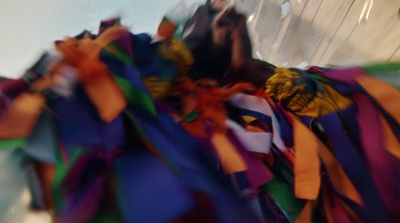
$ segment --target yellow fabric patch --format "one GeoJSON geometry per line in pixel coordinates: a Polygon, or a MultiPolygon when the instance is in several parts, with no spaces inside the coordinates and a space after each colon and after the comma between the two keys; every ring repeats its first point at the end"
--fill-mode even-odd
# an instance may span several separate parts
{"type": "Polygon", "coordinates": [[[283,103],[286,109],[298,115],[305,116],[318,117],[324,115],[347,108],[349,106],[353,103],[351,99],[343,96],[327,84],[316,82],[322,91],[302,93],[300,92],[307,88],[307,85],[312,83],[306,83],[296,84],[297,80],[304,76],[292,70],[284,68],[276,68],[275,73],[266,83],[266,92],[270,97],[276,101],[284,102],[283,103]]]}
{"type": "Polygon", "coordinates": [[[257,120],[257,118],[250,116],[245,115],[243,116],[242,117],[246,124],[248,124],[256,120],[257,120]]]}
{"type": "Polygon", "coordinates": [[[158,49],[160,56],[166,59],[170,59],[173,60],[178,69],[180,75],[186,74],[191,68],[194,63],[194,58],[191,52],[184,42],[179,40],[173,39],[170,40],[165,42],[160,45],[158,49]]]}
{"type": "Polygon", "coordinates": [[[159,80],[159,78],[155,76],[152,76],[148,77],[142,77],[142,81],[147,89],[148,89],[152,97],[158,100],[165,98],[169,93],[171,89],[172,85],[171,84],[171,80],[159,80]]]}
{"type": "Polygon", "coordinates": [[[304,85],[300,86],[295,86],[295,84],[294,84],[296,80],[302,77],[301,75],[296,72],[293,71],[286,68],[279,67],[274,70],[274,75],[270,77],[267,81],[266,86],[266,93],[271,96],[274,100],[281,101],[291,96],[299,90],[303,90],[305,86],[304,85]]]}
{"type": "Polygon", "coordinates": [[[345,109],[353,103],[351,99],[347,97],[341,96],[338,92],[328,85],[323,83],[318,83],[323,87],[324,92],[318,91],[312,100],[306,105],[301,108],[296,105],[296,100],[302,100],[299,98],[304,97],[311,97],[306,95],[296,94],[291,104],[294,110],[298,109],[297,110],[296,114],[304,116],[309,116],[316,117],[325,115],[334,112],[345,109]]]}

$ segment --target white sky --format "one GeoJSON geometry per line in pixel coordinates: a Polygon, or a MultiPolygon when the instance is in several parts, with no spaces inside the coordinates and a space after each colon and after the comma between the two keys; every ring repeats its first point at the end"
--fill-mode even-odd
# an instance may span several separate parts
{"type": "MultiPolygon", "coordinates": [[[[0,0],[0,76],[12,77],[14,78],[20,76],[44,51],[52,48],[53,41],[78,34],[85,29],[97,33],[100,20],[117,15],[122,16],[122,21],[123,25],[130,27],[133,33],[148,32],[155,33],[157,26],[165,12],[178,4],[181,0],[69,0],[0,0]]],[[[199,1],[197,0],[185,0],[189,4],[199,1]]]]}

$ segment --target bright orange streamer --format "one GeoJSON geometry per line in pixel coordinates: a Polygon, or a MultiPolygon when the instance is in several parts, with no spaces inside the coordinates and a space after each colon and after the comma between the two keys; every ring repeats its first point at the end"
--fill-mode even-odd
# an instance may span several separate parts
{"type": "Polygon", "coordinates": [[[65,55],[64,59],[56,65],[53,72],[57,73],[57,69],[65,65],[76,67],[79,71],[79,79],[90,99],[97,109],[101,119],[106,122],[110,122],[116,118],[123,110],[127,104],[125,97],[122,91],[111,75],[111,72],[105,64],[100,60],[99,55],[102,49],[107,46],[110,42],[125,36],[130,33],[126,29],[119,26],[115,26],[107,30],[94,40],[87,38],[80,40],[71,38],[57,45],[57,49],[65,55]]]}
{"type": "Polygon", "coordinates": [[[311,223],[312,221],[312,217],[313,201],[307,201],[307,202],[300,213],[299,217],[296,219],[295,223],[311,223]]]}
{"type": "Polygon", "coordinates": [[[322,145],[319,148],[318,152],[327,170],[329,176],[334,187],[339,193],[343,195],[360,205],[363,205],[363,202],[358,192],[345,173],[339,163],[334,156],[326,147],[322,145]]]}
{"type": "Polygon", "coordinates": [[[356,78],[356,80],[387,112],[400,124],[400,102],[399,104],[400,98],[400,91],[395,88],[389,84],[385,83],[385,82],[375,78],[368,76],[364,75],[356,78]]]}
{"type": "Polygon", "coordinates": [[[310,200],[316,200],[318,196],[321,182],[320,169],[320,161],[318,155],[318,151],[322,145],[316,137],[302,122],[292,115],[293,123],[294,145],[295,152],[296,154],[294,166],[295,182],[294,184],[295,188],[295,196],[298,198],[310,200]]]}
{"type": "Polygon", "coordinates": [[[246,166],[245,162],[241,156],[236,150],[235,148],[226,136],[226,135],[222,133],[216,132],[212,137],[212,142],[216,150],[221,163],[221,165],[223,169],[226,174],[230,174],[247,170],[247,166],[246,166]]]}
{"type": "Polygon", "coordinates": [[[6,110],[1,118],[0,123],[0,138],[4,139],[5,138],[9,139],[12,138],[25,138],[30,136],[44,106],[45,99],[42,95],[27,93],[21,93],[13,102],[10,107],[6,110]]]}

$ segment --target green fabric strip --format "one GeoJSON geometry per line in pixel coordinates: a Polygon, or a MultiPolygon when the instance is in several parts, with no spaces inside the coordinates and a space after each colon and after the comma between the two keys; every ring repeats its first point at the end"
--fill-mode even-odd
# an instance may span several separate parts
{"type": "Polygon", "coordinates": [[[64,209],[66,204],[64,195],[61,184],[67,175],[69,171],[69,169],[76,161],[79,157],[88,152],[88,150],[83,148],[77,149],[71,157],[69,164],[64,162],[62,155],[60,147],[57,151],[57,163],[55,167],[56,169],[56,175],[51,184],[52,192],[52,196],[53,200],[56,210],[57,213],[61,213],[64,209]]]}
{"type": "Polygon", "coordinates": [[[16,138],[14,139],[4,139],[0,140],[0,150],[7,149],[14,149],[23,148],[25,146],[26,138],[16,138]]]}
{"type": "Polygon", "coordinates": [[[101,53],[116,59],[124,63],[125,64],[132,64],[133,61],[131,57],[126,53],[124,51],[117,43],[113,42],[109,44],[104,48],[103,48],[101,53]],[[112,50],[113,51],[108,50],[110,47],[112,50]],[[115,51],[116,53],[112,52],[115,51]]]}
{"type": "Polygon", "coordinates": [[[114,77],[117,82],[121,87],[124,93],[129,104],[130,105],[134,106],[134,107],[142,109],[148,112],[154,116],[158,115],[157,114],[156,108],[153,100],[151,96],[146,92],[145,92],[134,86],[127,80],[116,75],[114,75],[114,77]]]}
{"type": "Polygon", "coordinates": [[[371,72],[370,71],[369,76],[371,76],[385,82],[390,85],[400,90],[400,74],[388,73],[375,72],[371,72]]]}
{"type": "Polygon", "coordinates": [[[140,125],[139,122],[129,111],[125,110],[124,113],[128,118],[131,122],[131,123],[135,130],[138,135],[142,137],[141,138],[153,148],[155,149],[155,146],[147,136],[146,134],[140,125]]]}
{"type": "Polygon", "coordinates": [[[96,215],[94,219],[88,222],[89,223],[119,223],[124,221],[121,218],[121,217],[114,213],[105,213],[101,212],[97,215],[96,215]]]}
{"type": "Polygon", "coordinates": [[[331,81],[330,79],[316,74],[311,74],[313,75],[310,75],[313,79],[323,83],[330,83],[331,81]]]}
{"type": "Polygon", "coordinates": [[[382,63],[378,64],[373,64],[360,67],[367,72],[395,72],[396,70],[397,74],[399,74],[400,68],[400,63],[382,63]]]}
{"type": "Polygon", "coordinates": [[[199,114],[195,112],[192,112],[186,116],[185,119],[186,122],[191,122],[195,120],[199,117],[199,114]]]}
{"type": "Polygon", "coordinates": [[[290,186],[285,183],[277,178],[274,178],[268,182],[263,186],[266,191],[271,197],[279,206],[282,210],[282,211],[286,213],[290,220],[290,222],[295,222],[299,215],[301,211],[303,206],[301,200],[295,198],[295,196],[293,191],[290,186]]]}
{"type": "Polygon", "coordinates": [[[35,74],[33,74],[29,71],[27,71],[23,76],[25,80],[29,83],[33,83],[36,79],[37,78],[35,74]]]}
{"type": "Polygon", "coordinates": [[[376,78],[381,80],[394,87],[400,90],[400,63],[386,63],[382,64],[375,64],[362,67],[368,74],[369,75],[376,78]]]}
{"type": "Polygon", "coordinates": [[[400,90],[400,63],[387,63],[385,64],[376,64],[363,67],[361,68],[363,69],[367,72],[369,76],[376,78],[387,83],[400,90]]]}

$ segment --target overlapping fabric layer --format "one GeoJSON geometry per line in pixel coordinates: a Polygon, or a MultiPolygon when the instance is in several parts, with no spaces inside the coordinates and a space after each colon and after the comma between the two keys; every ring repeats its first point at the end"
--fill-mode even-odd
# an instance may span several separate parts
{"type": "Polygon", "coordinates": [[[134,35],[119,24],[119,19],[102,22],[99,36],[86,33],[56,43],[56,48],[61,56],[51,60],[53,64],[48,68],[50,54],[45,54],[21,79],[1,81],[0,150],[22,150],[28,169],[33,209],[54,210],[54,219],[58,222],[334,222],[400,222],[400,102],[400,93],[396,82],[399,78],[400,64],[384,64],[365,67],[327,69],[316,67],[305,70],[276,68],[274,74],[261,90],[243,82],[223,88],[217,80],[205,79],[194,81],[189,77],[195,58],[180,37],[175,21],[165,18],[159,30],[166,37],[160,42],[155,42],[146,34],[134,35]]]}

